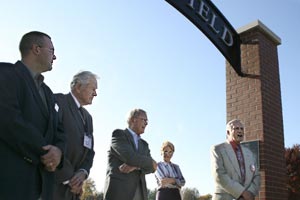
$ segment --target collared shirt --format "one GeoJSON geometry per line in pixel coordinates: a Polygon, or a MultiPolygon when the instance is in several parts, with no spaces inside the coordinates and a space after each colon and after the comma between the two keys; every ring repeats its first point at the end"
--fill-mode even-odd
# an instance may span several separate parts
{"type": "Polygon", "coordinates": [[[229,141],[229,142],[231,145],[234,151],[235,153],[236,151],[236,149],[238,144],[237,143],[233,141],[229,141]]]}
{"type": "Polygon", "coordinates": [[[82,107],[81,106],[79,102],[75,96],[74,96],[72,92],[70,92],[70,93],[74,100],[78,108],[82,107]]]}
{"type": "Polygon", "coordinates": [[[133,137],[136,148],[137,150],[138,148],[138,141],[139,141],[141,137],[138,135],[132,130],[128,127],[129,132],[130,132],[133,137]]]}
{"type": "Polygon", "coordinates": [[[44,76],[42,74],[38,73],[35,72],[30,69],[26,64],[22,62],[26,67],[30,73],[35,83],[37,88],[41,87],[41,83],[42,84],[44,80],[44,76]]]}
{"type": "Polygon", "coordinates": [[[166,162],[158,162],[157,171],[156,169],[155,176],[157,181],[158,187],[158,189],[162,187],[161,184],[161,180],[165,178],[173,178],[176,180],[176,184],[169,184],[165,187],[172,188],[180,188],[185,185],[185,180],[178,165],[175,164],[171,162],[170,163],[166,162]]]}
{"type": "Polygon", "coordinates": [[[82,107],[79,102],[75,95],[71,92],[70,93],[72,97],[75,102],[75,104],[76,104],[81,118],[84,126],[85,131],[87,132],[87,126],[83,112],[82,107]]]}
{"type": "Polygon", "coordinates": [[[47,107],[48,109],[47,104],[46,98],[43,88],[41,87],[42,85],[44,80],[44,76],[42,75],[43,74],[37,73],[33,71],[27,66],[22,62],[28,70],[30,73],[34,81],[36,87],[44,104],[47,110],[47,107]]]}
{"type": "MultiPolygon", "coordinates": [[[[73,92],[70,92],[70,93],[74,100],[76,105],[77,105],[78,109],[82,106],[80,104],[76,97],[71,93],[73,92]]],[[[88,170],[83,169],[84,168],[82,168],[77,171],[82,171],[86,176],[87,179],[89,175],[90,174],[86,171],[88,170]]],[[[68,184],[69,182],[69,180],[68,180],[64,182],[62,183],[64,184],[68,184]]]]}
{"type": "Polygon", "coordinates": [[[242,178],[242,182],[244,183],[245,179],[245,166],[244,157],[241,146],[240,145],[233,141],[229,141],[234,151],[239,165],[242,178]]]}
{"type": "MultiPolygon", "coordinates": [[[[237,148],[241,148],[240,149],[242,153],[242,150],[239,143],[238,145],[237,143],[233,141],[229,141],[229,142],[231,145],[237,157],[237,148]]],[[[242,155],[243,157],[243,152],[242,155]]]]}

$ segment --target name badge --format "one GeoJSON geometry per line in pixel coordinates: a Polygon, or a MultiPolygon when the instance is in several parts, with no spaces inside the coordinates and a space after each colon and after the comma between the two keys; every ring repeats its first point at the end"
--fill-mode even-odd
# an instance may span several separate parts
{"type": "Polygon", "coordinates": [[[251,172],[255,172],[256,170],[256,168],[254,164],[251,164],[250,167],[251,172]]]}
{"type": "Polygon", "coordinates": [[[92,147],[92,137],[87,135],[88,134],[84,134],[84,139],[83,146],[89,149],[93,148],[92,147]]]}
{"type": "Polygon", "coordinates": [[[59,111],[59,107],[57,103],[56,102],[54,107],[57,113],[59,111]]]}

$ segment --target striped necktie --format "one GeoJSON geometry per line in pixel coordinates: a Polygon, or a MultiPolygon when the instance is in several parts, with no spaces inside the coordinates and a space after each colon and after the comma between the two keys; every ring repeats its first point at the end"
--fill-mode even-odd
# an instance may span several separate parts
{"type": "Polygon", "coordinates": [[[245,165],[244,160],[241,149],[240,145],[237,145],[236,150],[236,154],[240,169],[242,181],[243,184],[245,181],[245,165]]]}

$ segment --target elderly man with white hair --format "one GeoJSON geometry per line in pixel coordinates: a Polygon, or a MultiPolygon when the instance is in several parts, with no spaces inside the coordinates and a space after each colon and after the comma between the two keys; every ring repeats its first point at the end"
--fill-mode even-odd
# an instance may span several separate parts
{"type": "Polygon", "coordinates": [[[211,150],[212,172],[214,179],[216,188],[215,189],[215,194],[212,200],[231,200],[235,199],[244,200],[254,200],[259,191],[260,187],[260,176],[258,168],[255,157],[249,149],[242,146],[240,144],[244,139],[244,126],[242,122],[238,119],[234,119],[227,123],[226,134],[227,139],[226,142],[213,146],[211,150]]]}
{"type": "Polygon", "coordinates": [[[63,168],[56,171],[55,176],[56,180],[54,196],[54,200],[79,200],[82,190],[83,183],[87,178],[93,163],[94,153],[93,126],[92,117],[89,113],[83,106],[91,104],[95,96],[97,96],[97,80],[98,76],[89,71],[82,71],[73,76],[70,86],[72,91],[68,94],[54,94],[60,107],[59,118],[62,121],[67,140],[66,145],[66,150],[64,159],[63,168]]]}

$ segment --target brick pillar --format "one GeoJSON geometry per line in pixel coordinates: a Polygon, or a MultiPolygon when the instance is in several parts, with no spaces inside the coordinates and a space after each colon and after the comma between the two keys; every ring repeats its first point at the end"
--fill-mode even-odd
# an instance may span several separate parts
{"type": "Polygon", "coordinates": [[[238,30],[242,41],[241,49],[242,71],[251,76],[245,77],[239,77],[227,61],[226,63],[227,121],[236,118],[241,119],[245,125],[245,141],[259,140],[260,163],[261,179],[261,188],[259,196],[255,199],[266,200],[287,200],[286,176],[286,172],[284,154],[284,142],[283,123],[281,99],[280,83],[278,59],[277,47],[281,42],[280,38],[278,37],[263,24],[258,20],[238,30]]]}

